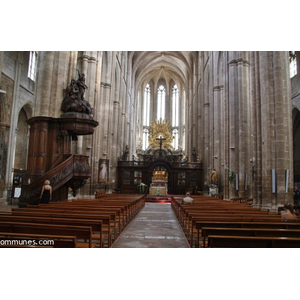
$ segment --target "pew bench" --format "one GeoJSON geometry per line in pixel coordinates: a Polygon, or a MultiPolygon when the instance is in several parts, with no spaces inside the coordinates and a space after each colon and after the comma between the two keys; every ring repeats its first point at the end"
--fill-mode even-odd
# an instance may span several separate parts
{"type": "Polygon", "coordinates": [[[29,216],[0,214],[0,222],[12,222],[10,223],[17,222],[27,223],[54,224],[58,225],[77,226],[86,226],[92,228],[92,239],[100,248],[104,247],[103,225],[101,220],[85,219],[60,218],[56,218],[36,216],[29,216]]]}
{"type": "Polygon", "coordinates": [[[92,228],[87,226],[77,226],[50,224],[36,223],[32,223],[10,222],[0,221],[0,232],[22,233],[29,234],[42,234],[62,236],[76,236],[77,240],[77,247],[82,248],[93,248],[97,245],[94,243],[92,243],[92,228]],[[84,242],[87,240],[89,242],[84,242]]]}
{"type": "Polygon", "coordinates": [[[202,237],[202,229],[206,227],[207,228],[222,228],[231,229],[229,228],[236,229],[240,228],[259,229],[281,229],[300,230],[300,223],[292,222],[280,222],[282,221],[276,222],[243,222],[211,221],[197,221],[196,223],[197,235],[195,247],[199,247],[199,242],[202,237]]]}
{"type": "Polygon", "coordinates": [[[300,238],[286,237],[265,237],[235,236],[208,235],[208,247],[211,248],[300,248],[300,238]]]}
{"type": "MultiPolygon", "coordinates": [[[[95,220],[102,221],[103,226],[102,230],[106,239],[105,238],[106,242],[105,245],[109,248],[111,247],[112,243],[111,217],[109,215],[105,215],[82,213],[83,214],[70,213],[64,212],[66,213],[50,212],[43,212],[21,211],[17,211],[19,210],[11,212],[14,215],[25,216],[29,216],[58,218],[79,219],[90,219],[95,220]]],[[[98,234],[96,235],[93,234],[92,237],[94,238],[98,238],[98,234]]]]}
{"type": "Polygon", "coordinates": [[[0,232],[0,239],[2,244],[6,243],[6,245],[12,243],[16,243],[21,246],[23,244],[27,246],[28,244],[33,245],[36,243],[37,246],[43,246],[44,243],[47,246],[52,246],[55,248],[77,248],[77,240],[76,236],[49,235],[45,234],[22,233],[0,232]]]}
{"type": "MultiPolygon", "coordinates": [[[[13,208],[12,211],[13,214],[22,214],[27,212],[30,213],[37,214],[35,213],[42,214],[52,214],[50,213],[56,214],[60,214],[64,215],[67,214],[71,214],[75,215],[79,218],[84,217],[82,218],[86,218],[86,216],[91,216],[91,215],[95,218],[97,218],[110,217],[110,226],[105,227],[104,225],[103,230],[103,232],[107,232],[110,231],[111,233],[111,242],[115,241],[118,235],[117,228],[116,213],[112,211],[108,211],[88,210],[74,210],[54,208],[47,208],[41,207],[43,208],[13,208]]],[[[105,221],[103,224],[106,225],[105,221]]]]}
{"type": "Polygon", "coordinates": [[[273,237],[293,237],[300,238],[300,229],[285,229],[251,228],[227,228],[207,227],[202,227],[203,248],[208,240],[208,236],[240,236],[273,237]]]}

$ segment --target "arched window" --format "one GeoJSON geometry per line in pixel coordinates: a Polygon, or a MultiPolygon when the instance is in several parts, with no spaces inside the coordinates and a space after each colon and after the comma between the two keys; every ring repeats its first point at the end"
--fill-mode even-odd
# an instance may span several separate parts
{"type": "Polygon", "coordinates": [[[177,85],[175,84],[172,90],[172,134],[174,138],[173,141],[173,146],[176,151],[178,148],[178,142],[179,138],[178,135],[179,117],[179,91],[177,85]]]}
{"type": "Polygon", "coordinates": [[[29,64],[28,72],[28,76],[31,80],[35,81],[36,76],[36,72],[37,56],[37,52],[35,51],[30,51],[29,64]]]}
{"type": "Polygon", "coordinates": [[[290,51],[290,58],[289,56],[290,64],[290,78],[294,77],[297,73],[297,64],[296,55],[295,51],[290,51]]]}
{"type": "Polygon", "coordinates": [[[172,95],[172,126],[175,127],[179,125],[179,93],[177,85],[175,84],[173,88],[172,95]]]}
{"type": "Polygon", "coordinates": [[[143,131],[142,146],[143,150],[147,149],[148,145],[149,128],[150,122],[150,101],[151,89],[149,84],[147,84],[145,89],[144,92],[143,111],[143,131]]]}
{"type": "Polygon", "coordinates": [[[143,126],[149,126],[150,124],[149,120],[150,116],[150,93],[151,91],[150,86],[151,85],[147,84],[144,93],[144,98],[143,115],[143,126]]]}
{"type": "Polygon", "coordinates": [[[164,86],[162,85],[160,85],[158,89],[157,104],[157,119],[160,120],[160,119],[164,120],[165,118],[165,103],[166,91],[164,86]]]}
{"type": "Polygon", "coordinates": [[[143,133],[143,150],[146,150],[149,144],[148,141],[149,134],[149,130],[146,128],[144,128],[143,133]]]}

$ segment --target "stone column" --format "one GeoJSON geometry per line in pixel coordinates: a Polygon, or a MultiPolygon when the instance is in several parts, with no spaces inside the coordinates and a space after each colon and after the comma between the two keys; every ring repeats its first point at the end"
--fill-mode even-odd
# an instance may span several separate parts
{"type": "Polygon", "coordinates": [[[210,174],[212,170],[211,167],[211,154],[210,156],[211,148],[210,123],[210,106],[209,95],[210,85],[209,74],[210,74],[206,69],[204,75],[203,91],[204,89],[203,96],[203,106],[204,116],[203,120],[204,140],[203,165],[204,165],[206,169],[205,176],[204,180],[206,184],[210,184],[210,174]]]}
{"type": "MultiPolygon", "coordinates": [[[[238,146],[237,141],[237,135],[238,125],[236,116],[238,111],[236,102],[237,92],[236,87],[236,83],[235,79],[237,75],[236,64],[235,58],[233,52],[229,52],[229,66],[228,75],[229,97],[228,101],[229,105],[229,137],[228,135],[229,143],[229,159],[227,168],[228,168],[237,175],[239,171],[237,155],[238,151],[237,146],[238,146]]],[[[235,197],[237,195],[236,188],[235,179],[234,182],[230,183],[230,189],[229,198],[235,197]]]]}
{"type": "Polygon", "coordinates": [[[273,67],[272,69],[273,59],[273,52],[259,52],[260,74],[260,83],[261,105],[261,124],[262,132],[261,136],[262,140],[262,162],[261,166],[262,180],[262,205],[268,207],[276,205],[276,193],[272,193],[272,169],[276,169],[276,146],[275,125],[274,127],[275,117],[274,88],[273,67]]]}
{"type": "Polygon", "coordinates": [[[119,125],[119,113],[120,105],[119,101],[113,101],[113,106],[112,119],[111,123],[112,129],[111,137],[112,141],[112,145],[110,151],[111,163],[110,167],[112,167],[110,177],[111,178],[115,179],[116,177],[117,156],[119,146],[117,142],[117,138],[119,125]]]}
{"type": "Polygon", "coordinates": [[[36,90],[35,101],[36,107],[35,112],[35,116],[49,116],[50,104],[51,96],[52,78],[53,74],[54,56],[54,51],[43,51],[39,52],[38,67],[36,85],[36,90]]]}
{"type": "Polygon", "coordinates": [[[220,86],[215,86],[213,89],[213,126],[212,130],[213,136],[213,141],[212,146],[213,144],[213,150],[211,154],[212,156],[212,163],[213,161],[212,169],[216,169],[219,175],[220,169],[220,163],[219,163],[221,158],[220,155],[220,134],[221,136],[220,127],[221,127],[220,120],[220,90],[220,86]]]}
{"type": "Polygon", "coordinates": [[[261,168],[262,160],[262,154],[261,152],[262,148],[261,125],[261,108],[260,85],[259,58],[259,52],[251,52],[251,74],[252,90],[251,127],[251,138],[250,149],[252,150],[250,155],[251,163],[250,162],[251,170],[251,176],[250,180],[251,184],[251,192],[250,197],[252,197],[254,202],[252,203],[256,206],[261,206],[262,202],[262,172],[261,168]]]}
{"type": "Polygon", "coordinates": [[[238,79],[238,113],[237,115],[239,124],[238,128],[239,128],[238,142],[239,146],[238,156],[239,160],[239,196],[242,197],[246,196],[245,185],[246,175],[248,175],[249,155],[248,153],[249,149],[250,130],[249,107],[249,91],[250,87],[249,82],[249,61],[247,52],[241,52],[240,57],[237,62],[238,79]]]}
{"type": "Polygon", "coordinates": [[[23,54],[24,53],[20,52],[15,62],[16,63],[15,67],[14,82],[14,87],[12,105],[11,112],[10,127],[8,143],[7,159],[6,164],[5,187],[5,191],[10,188],[13,180],[13,173],[15,153],[16,140],[18,116],[19,113],[18,108],[18,104],[20,85],[22,68],[23,60],[23,54]]]}
{"type": "Polygon", "coordinates": [[[293,160],[292,147],[292,117],[291,96],[288,73],[288,52],[273,52],[274,83],[275,120],[275,134],[276,140],[275,144],[276,154],[276,171],[277,203],[282,205],[286,202],[293,203],[293,187],[291,178],[293,178],[292,161],[293,160]],[[289,170],[288,193],[285,192],[286,170],[289,170]]]}
{"type": "MultiPolygon", "coordinates": [[[[83,55],[79,58],[81,62],[81,68],[80,72],[85,74],[86,78],[88,78],[87,74],[88,72],[88,56],[86,51],[85,51],[81,54],[83,55]]],[[[76,145],[76,154],[85,154],[84,143],[83,144],[84,138],[83,136],[78,136],[77,139],[78,139],[76,145]]],[[[89,88],[88,88],[85,93],[85,98],[88,99],[89,95],[89,88]]]]}
{"type": "Polygon", "coordinates": [[[102,51],[97,52],[96,62],[95,85],[95,93],[94,98],[95,100],[93,104],[94,114],[93,113],[94,120],[98,121],[99,125],[95,129],[94,133],[92,137],[91,161],[91,180],[90,178],[91,184],[91,194],[95,193],[94,192],[93,187],[96,188],[98,183],[98,164],[99,160],[102,156],[101,150],[102,138],[101,132],[102,126],[101,122],[102,118],[100,104],[101,87],[102,61],[102,51]]]}

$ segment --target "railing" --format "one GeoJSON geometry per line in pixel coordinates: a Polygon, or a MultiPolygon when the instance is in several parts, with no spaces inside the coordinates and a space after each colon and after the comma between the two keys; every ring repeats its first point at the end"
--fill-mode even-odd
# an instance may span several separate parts
{"type": "Polygon", "coordinates": [[[22,184],[22,193],[20,198],[20,202],[26,202],[28,201],[32,202],[36,201],[39,197],[41,190],[45,180],[49,180],[51,184],[53,192],[54,191],[61,187],[73,178],[77,179],[82,180],[86,179],[90,177],[90,168],[88,162],[88,156],[78,155],[71,155],[58,165],[53,168],[43,175],[29,184],[22,184]]]}
{"type": "MultiPolygon", "coordinates": [[[[150,164],[157,161],[158,160],[154,160],[152,161],[118,161],[118,166],[121,167],[148,167],[149,165],[150,164]]],[[[197,169],[202,168],[202,163],[194,162],[167,162],[171,164],[173,168],[184,168],[197,169]]],[[[161,160],[164,161],[166,160],[161,160]]]]}

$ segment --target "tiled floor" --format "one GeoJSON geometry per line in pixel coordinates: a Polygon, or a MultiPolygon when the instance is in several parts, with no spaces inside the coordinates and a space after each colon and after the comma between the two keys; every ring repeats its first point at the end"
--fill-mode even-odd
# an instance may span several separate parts
{"type": "Polygon", "coordinates": [[[144,207],[125,229],[113,245],[112,248],[189,248],[189,245],[178,221],[169,203],[146,203],[144,207]]]}

